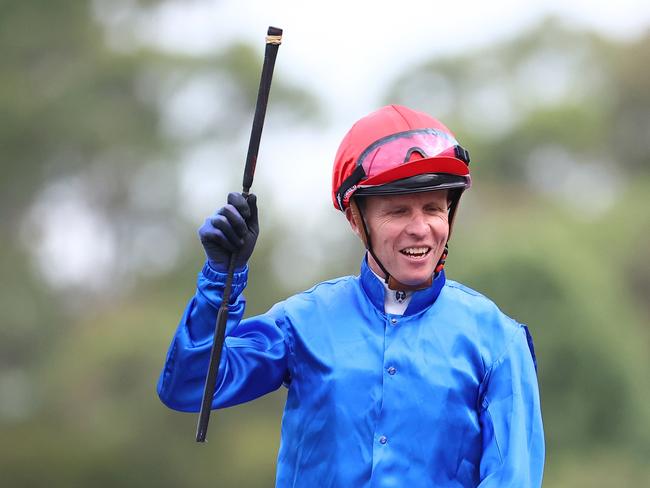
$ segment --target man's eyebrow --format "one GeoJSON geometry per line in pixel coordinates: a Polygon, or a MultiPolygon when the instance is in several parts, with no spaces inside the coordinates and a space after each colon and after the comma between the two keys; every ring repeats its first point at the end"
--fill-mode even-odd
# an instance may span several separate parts
{"type": "Polygon", "coordinates": [[[387,203],[381,207],[381,210],[384,211],[391,211],[400,208],[404,207],[404,205],[403,204],[395,203],[387,203]]]}
{"type": "Polygon", "coordinates": [[[430,201],[425,203],[425,206],[430,206],[440,208],[447,208],[448,204],[449,204],[447,200],[443,200],[445,201],[430,201]]]}

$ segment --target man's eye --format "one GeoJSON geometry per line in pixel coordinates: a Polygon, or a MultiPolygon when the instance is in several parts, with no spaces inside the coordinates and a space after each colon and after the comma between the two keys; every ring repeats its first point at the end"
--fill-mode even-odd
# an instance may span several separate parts
{"type": "Polygon", "coordinates": [[[447,212],[446,211],[448,210],[442,208],[438,206],[427,207],[427,211],[434,214],[447,212]]]}

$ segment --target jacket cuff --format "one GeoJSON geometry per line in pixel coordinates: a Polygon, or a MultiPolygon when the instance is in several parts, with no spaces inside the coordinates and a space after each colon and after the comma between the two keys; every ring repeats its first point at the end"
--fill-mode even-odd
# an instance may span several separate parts
{"type": "MultiPolygon", "coordinates": [[[[208,300],[218,307],[221,302],[227,277],[227,273],[220,272],[213,269],[206,261],[198,277],[198,287],[208,300]]],[[[248,264],[242,268],[234,271],[230,299],[230,304],[234,304],[236,300],[243,291],[247,284],[248,268],[248,264]]]]}

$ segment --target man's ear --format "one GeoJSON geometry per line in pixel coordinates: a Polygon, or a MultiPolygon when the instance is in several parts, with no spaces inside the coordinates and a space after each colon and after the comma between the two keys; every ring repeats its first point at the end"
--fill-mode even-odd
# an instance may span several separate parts
{"type": "Polygon", "coordinates": [[[352,229],[355,233],[360,239],[366,248],[368,248],[368,241],[360,210],[356,201],[352,199],[349,206],[345,211],[346,217],[352,229]]]}
{"type": "Polygon", "coordinates": [[[354,233],[362,240],[363,240],[361,236],[361,231],[359,227],[359,224],[354,217],[351,207],[347,207],[345,210],[345,215],[354,233]]]}

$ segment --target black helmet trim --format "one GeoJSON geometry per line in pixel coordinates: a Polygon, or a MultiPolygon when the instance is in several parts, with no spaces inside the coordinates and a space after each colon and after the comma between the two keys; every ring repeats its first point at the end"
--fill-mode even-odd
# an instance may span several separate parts
{"type": "Polygon", "coordinates": [[[342,210],[344,208],[343,201],[347,195],[348,191],[353,191],[357,186],[358,182],[362,180],[366,175],[363,166],[358,165],[352,173],[343,182],[338,190],[336,195],[339,206],[342,210]]]}

